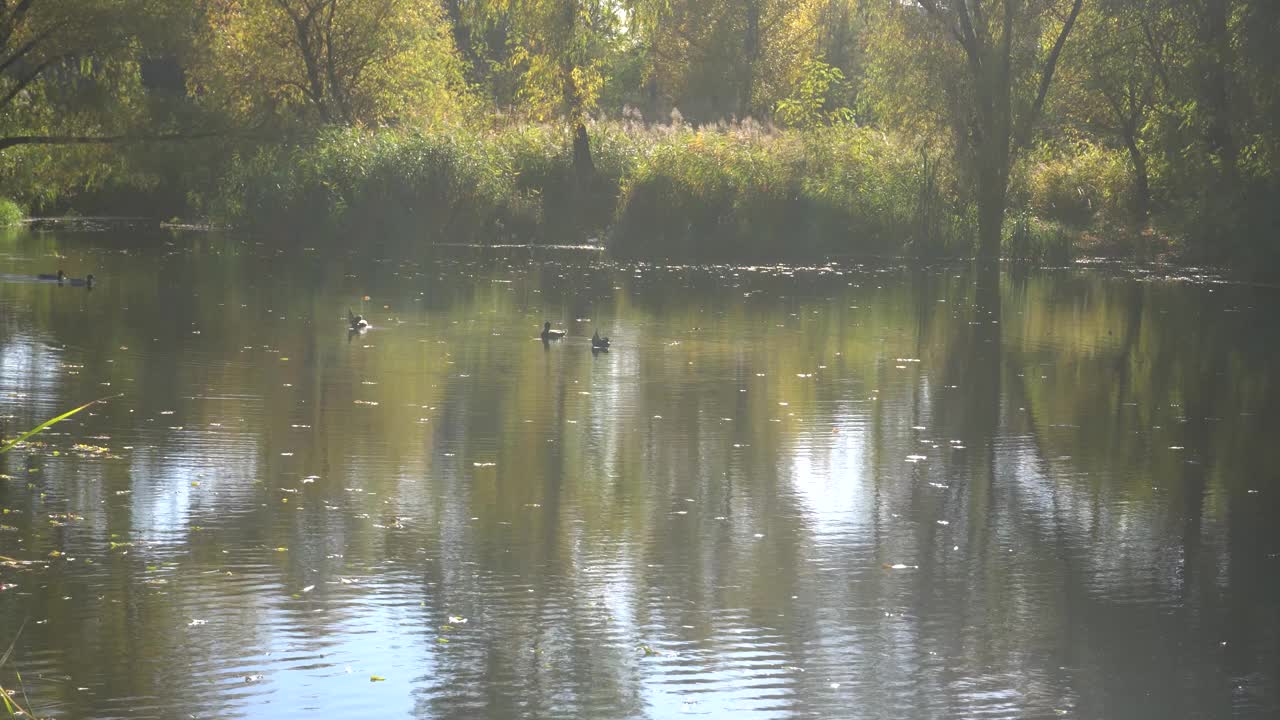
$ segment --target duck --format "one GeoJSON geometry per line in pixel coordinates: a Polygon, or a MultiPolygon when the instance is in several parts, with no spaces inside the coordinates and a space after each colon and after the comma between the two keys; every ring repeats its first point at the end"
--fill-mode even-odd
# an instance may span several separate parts
{"type": "Polygon", "coordinates": [[[369,328],[369,323],[364,319],[362,315],[356,315],[351,312],[350,308],[348,308],[348,320],[350,328],[353,332],[361,332],[369,328]]]}
{"type": "Polygon", "coordinates": [[[37,274],[37,280],[63,282],[66,278],[65,272],[60,268],[55,275],[49,274],[37,274]]]}
{"type": "Polygon", "coordinates": [[[562,339],[565,335],[565,331],[551,329],[551,324],[549,321],[544,323],[544,326],[540,336],[543,342],[562,339]]]}
{"type": "Polygon", "coordinates": [[[85,287],[91,289],[95,283],[95,276],[91,273],[86,275],[86,277],[82,279],[78,278],[67,278],[68,284],[74,287],[85,287]]]}
{"type": "Polygon", "coordinates": [[[591,340],[593,350],[607,350],[610,346],[610,339],[607,337],[600,337],[598,330],[593,333],[591,340]]]}

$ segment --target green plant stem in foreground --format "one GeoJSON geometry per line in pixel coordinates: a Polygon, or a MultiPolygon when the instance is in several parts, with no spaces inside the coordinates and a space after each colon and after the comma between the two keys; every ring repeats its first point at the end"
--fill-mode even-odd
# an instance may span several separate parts
{"type": "MultiPolygon", "coordinates": [[[[0,699],[9,717],[33,717],[28,711],[11,698],[10,690],[0,687],[0,699]]],[[[26,619],[24,619],[14,636],[8,648],[0,657],[0,669],[4,666],[11,657],[25,627],[26,619]]],[[[19,672],[17,676],[21,685],[21,676],[19,672]]]]}
{"type": "Polygon", "coordinates": [[[93,400],[49,420],[9,441],[0,444],[0,454],[6,453],[22,442],[61,421],[69,418],[83,411],[96,404],[105,402],[121,395],[115,395],[93,400]]]}

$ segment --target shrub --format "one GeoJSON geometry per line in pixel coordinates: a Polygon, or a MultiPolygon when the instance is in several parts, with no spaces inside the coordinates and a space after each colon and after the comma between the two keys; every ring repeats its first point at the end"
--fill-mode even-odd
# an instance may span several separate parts
{"type": "Polygon", "coordinates": [[[1126,212],[1132,182],[1127,159],[1123,152],[1081,141],[1067,153],[1046,154],[1033,161],[1026,172],[1026,193],[1029,206],[1039,218],[1081,228],[1100,222],[1111,224],[1121,224],[1132,215],[1126,212]]]}
{"type": "Polygon", "coordinates": [[[651,151],[638,155],[633,173],[624,181],[615,231],[615,251],[624,256],[689,256],[697,258],[747,258],[812,256],[825,253],[898,254],[927,235],[935,245],[929,253],[954,245],[949,218],[954,209],[922,218],[918,213],[926,168],[907,147],[878,131],[844,125],[778,134],[746,123],[698,131],[682,127],[654,139],[651,151]]]}
{"type": "Polygon", "coordinates": [[[1028,262],[1044,265],[1062,266],[1071,262],[1075,257],[1079,232],[1059,222],[1043,219],[1024,212],[1012,216],[1006,224],[1004,235],[1003,254],[1006,259],[1017,262],[1028,262]]]}
{"type": "Polygon", "coordinates": [[[0,197],[0,227],[17,224],[25,217],[25,213],[22,208],[14,201],[4,197],[0,197]]]}
{"type": "Polygon", "coordinates": [[[367,232],[437,242],[478,242],[505,239],[560,242],[590,232],[600,232],[612,217],[621,178],[629,166],[627,144],[606,129],[592,128],[595,176],[588,184],[577,181],[572,162],[572,137],[567,129],[534,124],[490,130],[442,127],[431,132],[396,130],[339,130],[326,133],[313,142],[283,147],[264,147],[236,158],[209,205],[218,220],[249,228],[309,234],[367,232]]]}
{"type": "Polygon", "coordinates": [[[467,132],[422,133],[390,130],[375,132],[354,129],[329,132],[308,144],[259,148],[234,159],[210,205],[216,219],[247,228],[307,234],[336,234],[356,231],[417,237],[433,241],[472,239],[479,231],[492,227],[504,203],[509,203],[512,187],[503,162],[485,154],[491,148],[467,132]]]}

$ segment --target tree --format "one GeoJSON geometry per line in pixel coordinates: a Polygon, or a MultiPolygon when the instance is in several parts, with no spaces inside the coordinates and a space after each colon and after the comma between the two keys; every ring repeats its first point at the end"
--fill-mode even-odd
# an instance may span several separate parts
{"type": "Polygon", "coordinates": [[[606,79],[605,72],[609,59],[627,39],[623,30],[627,11],[620,0],[479,0],[471,14],[473,24],[483,33],[491,36],[496,29],[507,45],[498,57],[503,71],[514,76],[515,96],[523,113],[537,119],[562,118],[576,124],[588,113],[595,109],[606,79]]]}
{"type": "Polygon", "coordinates": [[[1157,58],[1166,58],[1170,55],[1162,33],[1152,31],[1156,16],[1150,0],[1110,0],[1094,6],[1080,15],[1073,48],[1064,53],[1063,101],[1057,114],[1060,120],[1077,122],[1089,131],[1123,147],[1129,159],[1133,178],[1133,212],[1138,226],[1146,223],[1151,208],[1151,189],[1149,164],[1143,136],[1151,113],[1162,96],[1168,98],[1167,89],[1162,91],[1157,58]]]}
{"type": "Polygon", "coordinates": [[[145,119],[140,65],[146,52],[163,49],[187,8],[175,0],[84,0],[74,3],[63,0],[0,0],[0,150],[18,145],[99,143],[120,140],[145,119]]]}
{"type": "Polygon", "coordinates": [[[846,83],[846,78],[841,70],[820,60],[809,60],[804,67],[804,73],[791,96],[779,101],[776,108],[776,119],[784,125],[794,127],[810,127],[852,120],[852,111],[846,106],[832,107],[834,99],[846,83]]]}
{"type": "MultiPolygon", "coordinates": [[[[782,99],[795,99],[798,84],[817,75],[818,64],[835,70],[845,77],[852,76],[857,46],[852,37],[854,26],[850,0],[669,0],[645,16],[649,54],[650,113],[661,114],[660,105],[679,108],[683,116],[702,123],[732,117],[768,118],[782,99]]],[[[844,97],[832,101],[838,107],[844,97]]]]}
{"type": "Polygon", "coordinates": [[[1187,222],[1191,244],[1202,260],[1219,262],[1261,249],[1279,255],[1280,247],[1271,240],[1278,215],[1274,197],[1280,189],[1277,113],[1280,108],[1280,51],[1275,40],[1280,28],[1280,9],[1272,0],[1152,0],[1152,9],[1143,18],[1156,46],[1166,48],[1158,66],[1160,80],[1169,87],[1168,101],[1159,108],[1157,134],[1187,222]]]}
{"type": "Polygon", "coordinates": [[[465,95],[461,64],[440,5],[416,0],[211,0],[206,20],[201,56],[191,69],[190,89],[212,109],[225,111],[245,122],[275,119],[305,123],[376,126],[462,114],[465,95]]]}
{"type": "MultiPolygon", "coordinates": [[[[955,139],[958,158],[974,181],[978,220],[978,258],[991,261],[999,257],[1011,166],[1017,154],[1031,142],[1064,47],[1082,7],[1083,0],[920,0],[917,6],[897,6],[887,14],[885,33],[895,35],[926,62],[940,71],[936,78],[923,81],[942,97],[922,100],[935,112],[946,114],[955,139]]],[[[881,104],[911,105],[919,99],[900,85],[895,90],[881,86],[881,104]]]]}

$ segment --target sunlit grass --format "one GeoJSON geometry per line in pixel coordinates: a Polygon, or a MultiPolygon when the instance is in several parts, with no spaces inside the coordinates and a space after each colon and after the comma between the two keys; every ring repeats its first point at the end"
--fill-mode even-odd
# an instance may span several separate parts
{"type": "Polygon", "coordinates": [[[25,217],[25,213],[22,208],[15,202],[8,198],[0,196],[0,227],[16,224],[25,217]]]}
{"type": "MultiPolygon", "coordinates": [[[[17,692],[0,686],[0,700],[9,717],[20,717],[29,718],[34,717],[13,697],[17,692]]],[[[26,621],[25,619],[17,630],[8,647],[0,657],[0,670],[4,667],[10,660],[25,627],[26,621]]],[[[21,673],[15,670],[15,675],[20,687],[22,684],[21,673]]],[[[22,692],[25,701],[25,688],[22,692]]]]}
{"type": "Polygon", "coordinates": [[[967,254],[969,238],[955,218],[964,218],[964,208],[943,198],[935,162],[926,183],[926,167],[912,147],[882,132],[850,125],[784,133],[749,121],[695,129],[686,125],[646,125],[636,122],[594,123],[590,128],[593,171],[584,178],[574,166],[572,133],[563,126],[519,124],[492,128],[449,127],[426,130],[335,130],[308,144],[263,148],[236,159],[210,205],[223,221],[244,227],[298,232],[368,233],[432,242],[574,242],[612,230],[614,250],[629,256],[679,255],[769,257],[838,253],[871,254],[967,254]],[[934,211],[921,216],[924,199],[934,211]]]}
{"type": "Polygon", "coordinates": [[[632,256],[682,254],[739,258],[818,255],[836,253],[901,255],[918,254],[967,253],[968,238],[951,235],[949,218],[964,212],[937,197],[937,177],[930,184],[929,200],[947,212],[928,216],[927,226],[920,221],[921,198],[926,187],[924,165],[905,144],[881,132],[850,125],[802,131],[776,132],[749,123],[701,130],[684,129],[667,136],[637,161],[618,205],[617,248],[632,256]]]}

